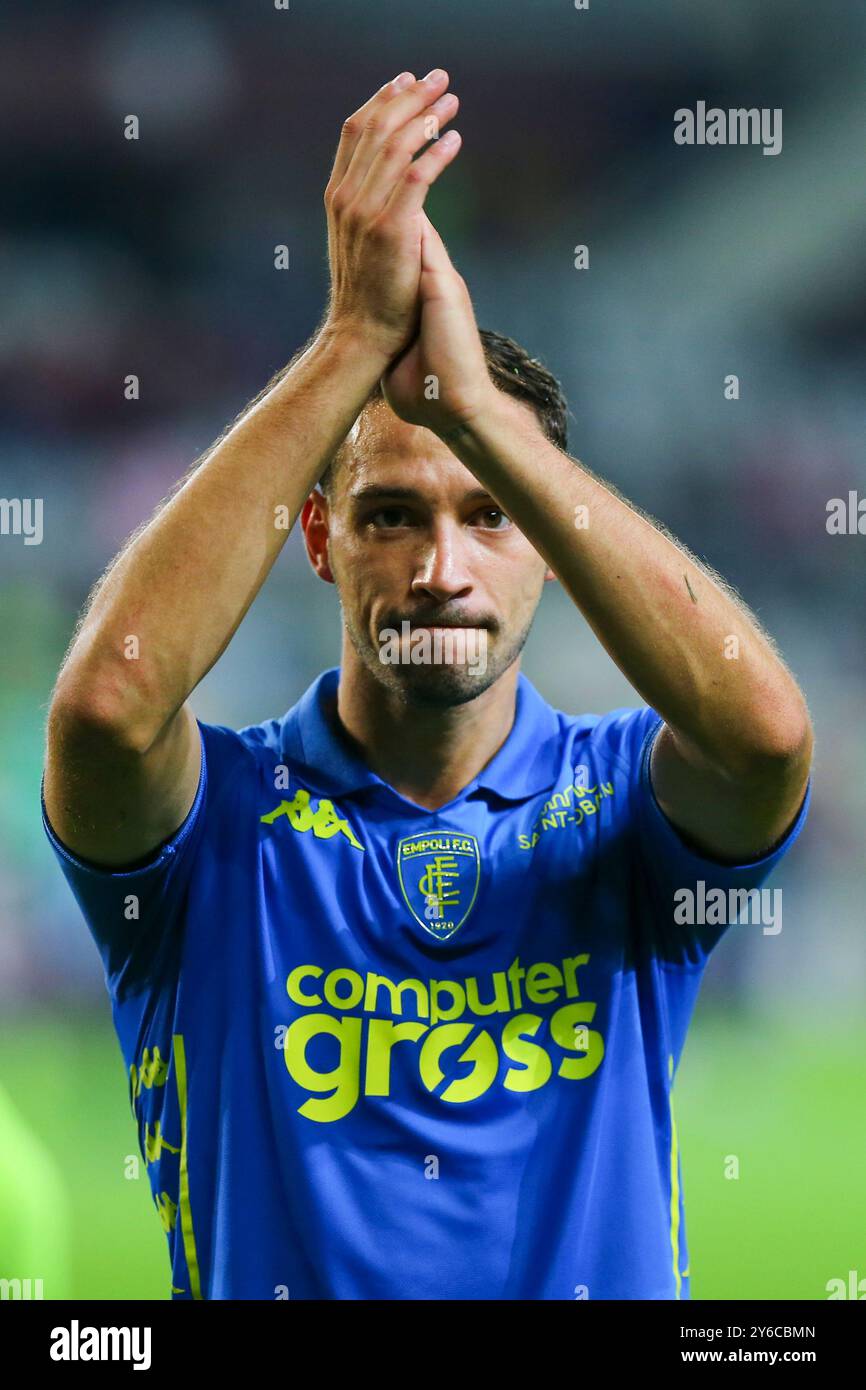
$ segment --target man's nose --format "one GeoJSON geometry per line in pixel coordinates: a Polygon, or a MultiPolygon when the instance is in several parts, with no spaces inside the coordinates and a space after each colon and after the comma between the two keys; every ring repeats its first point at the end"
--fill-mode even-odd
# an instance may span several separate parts
{"type": "Polygon", "coordinates": [[[437,604],[471,593],[472,585],[469,573],[467,548],[461,525],[442,523],[429,533],[410,588],[415,596],[432,598],[437,604]]]}

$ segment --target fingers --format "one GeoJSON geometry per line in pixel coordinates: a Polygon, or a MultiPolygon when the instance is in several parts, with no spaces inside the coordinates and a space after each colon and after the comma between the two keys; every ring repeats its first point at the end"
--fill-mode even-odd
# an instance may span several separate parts
{"type": "Polygon", "coordinates": [[[427,214],[423,212],[424,223],[423,234],[421,234],[421,275],[434,275],[439,278],[433,283],[444,288],[446,279],[450,282],[463,280],[448,253],[448,249],[427,214]]]}
{"type": "Polygon", "coordinates": [[[412,72],[404,72],[381,88],[361,107],[344,122],[336,156],[327,190],[337,189],[346,172],[353,154],[367,121],[373,113],[379,110],[400,91],[414,84],[416,80],[412,72]]]}
{"type": "Polygon", "coordinates": [[[441,237],[425,212],[424,217],[424,234],[421,240],[421,271],[433,271],[437,274],[444,274],[455,269],[441,237]]]}
{"type": "Polygon", "coordinates": [[[454,93],[445,93],[430,106],[386,139],[372,162],[353,204],[354,212],[367,220],[380,211],[393,192],[398,179],[407,169],[418,152],[432,140],[438,139],[441,128],[456,116],[459,105],[459,98],[454,93]]]}
{"type": "Polygon", "coordinates": [[[453,268],[451,261],[443,240],[436,227],[425,212],[424,219],[422,246],[422,266],[423,270],[444,271],[453,268]]]}
{"type": "Polygon", "coordinates": [[[421,113],[443,94],[449,83],[448,73],[441,69],[434,69],[426,78],[412,83],[396,93],[377,94],[366,116],[350,117],[344,128],[344,136],[349,125],[349,139],[355,136],[355,143],[347,166],[339,184],[340,201],[344,206],[354,200],[372,163],[385,143],[406,125],[409,120],[421,113]]]}
{"type": "Polygon", "coordinates": [[[431,145],[429,149],[408,165],[398,180],[383,209],[384,214],[398,219],[421,211],[430,186],[458,153],[463,139],[457,131],[448,131],[431,145]]]}
{"type": "Polygon", "coordinates": [[[332,172],[329,180],[328,189],[334,189],[339,186],[349,166],[351,159],[368,119],[400,91],[412,85],[416,80],[413,73],[407,71],[385,84],[356,111],[349,116],[344,122],[332,172]]]}

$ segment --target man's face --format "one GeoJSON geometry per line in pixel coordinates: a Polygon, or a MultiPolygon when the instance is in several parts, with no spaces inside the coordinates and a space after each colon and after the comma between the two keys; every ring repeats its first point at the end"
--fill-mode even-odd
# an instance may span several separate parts
{"type": "Polygon", "coordinates": [[[326,503],[316,493],[304,512],[304,529],[311,560],[318,573],[338,586],[346,631],[359,660],[381,685],[410,703],[443,708],[470,701],[492,685],[517,658],[527,637],[546,577],[552,577],[541,557],[468,470],[433,432],[404,423],[384,402],[369,405],[352,431],[326,503]]]}

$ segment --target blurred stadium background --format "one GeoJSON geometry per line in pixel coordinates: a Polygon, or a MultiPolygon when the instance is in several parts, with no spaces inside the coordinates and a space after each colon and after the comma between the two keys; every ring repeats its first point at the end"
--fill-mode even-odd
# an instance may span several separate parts
{"type": "MultiPolygon", "coordinates": [[[[825,1298],[829,1278],[866,1277],[866,1064],[863,817],[866,804],[863,536],[826,533],[828,499],[866,493],[866,177],[866,10],[858,0],[638,0],[576,12],[570,0],[292,1],[290,9],[226,0],[73,7],[48,0],[33,10],[7,8],[0,58],[0,155],[4,210],[0,241],[0,493],[45,499],[43,543],[2,535],[0,739],[0,1276],[43,1277],[45,1297],[167,1298],[169,1267],[146,1176],[128,1177],[136,1137],[97,955],[40,829],[39,790],[47,699],[78,611],[98,573],[194,458],[315,328],[323,308],[327,270],[323,192],[343,118],[397,71],[445,66],[461,99],[462,152],[427,204],[472,291],[480,324],[517,337],[562,378],[572,408],[570,451],[662,521],[734,584],[774,637],[805,688],[818,730],[813,809],[805,835],[770,885],[783,888],[783,931],[733,926],[711,959],[676,1086],[694,1298],[825,1298]],[[783,108],[783,152],[674,145],[673,111],[696,104],[783,108]],[[741,399],[723,398],[726,374],[740,375],[741,399]],[[290,270],[274,270],[275,245],[290,247],[290,270]],[[574,246],[590,246],[590,269],[574,269],[574,246]],[[140,377],[140,401],[124,399],[124,377],[140,377]],[[126,115],[139,116],[140,139],[123,138],[126,115]],[[724,1178],[727,1156],[740,1158],[739,1181],[724,1178]]],[[[339,651],[335,593],[312,577],[295,533],[232,646],[193,697],[199,718],[238,727],[283,712],[339,651]]],[[[573,712],[640,703],[562,595],[547,591],[523,667],[551,702],[573,712]]]]}

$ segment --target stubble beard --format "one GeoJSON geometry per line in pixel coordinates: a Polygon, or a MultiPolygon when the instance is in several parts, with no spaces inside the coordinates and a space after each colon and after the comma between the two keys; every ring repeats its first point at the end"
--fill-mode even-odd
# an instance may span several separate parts
{"type": "MultiPolygon", "coordinates": [[[[498,624],[488,622],[481,628],[486,637],[486,661],[483,671],[472,670],[472,662],[435,662],[416,664],[409,662],[386,664],[380,658],[379,649],[367,631],[357,624],[341,600],[342,617],[346,632],[359,659],[376,682],[408,707],[444,710],[471,702],[491,687],[518,658],[528,638],[532,616],[521,631],[504,639],[498,624]]],[[[399,632],[400,620],[392,625],[399,632]]]]}

